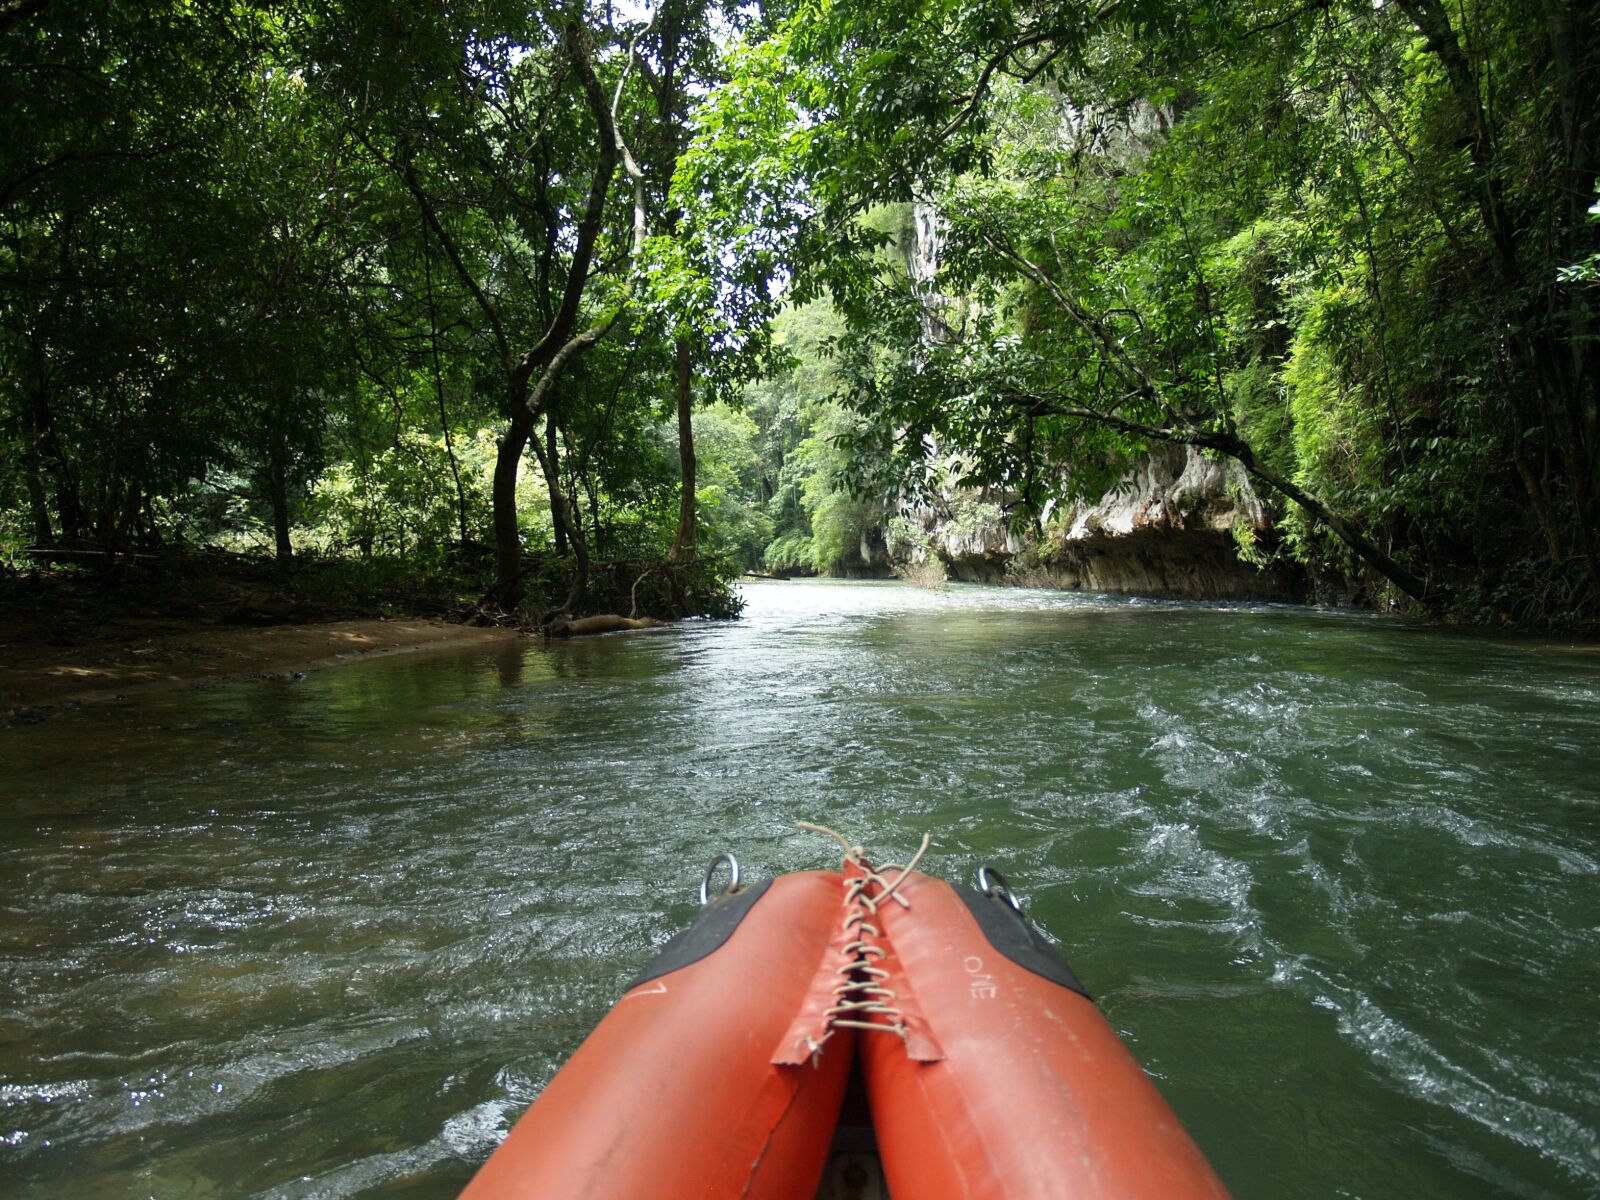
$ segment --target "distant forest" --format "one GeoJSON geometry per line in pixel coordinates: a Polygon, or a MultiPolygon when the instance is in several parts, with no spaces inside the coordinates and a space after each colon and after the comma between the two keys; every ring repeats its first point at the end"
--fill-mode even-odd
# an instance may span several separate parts
{"type": "Polygon", "coordinates": [[[1241,536],[1239,554],[1344,582],[1369,603],[1495,623],[1572,625],[1600,618],[1600,200],[1600,28],[1590,7],[1566,0],[1250,0],[1206,7],[1163,0],[575,3],[161,0],[0,0],[0,566],[115,574],[202,549],[254,553],[282,566],[335,559],[454,581],[487,612],[727,613],[740,571],[846,571],[862,539],[909,509],[981,494],[1021,530],[1110,487],[1153,446],[1174,442],[1238,464],[1275,518],[1270,540],[1241,536]]]}

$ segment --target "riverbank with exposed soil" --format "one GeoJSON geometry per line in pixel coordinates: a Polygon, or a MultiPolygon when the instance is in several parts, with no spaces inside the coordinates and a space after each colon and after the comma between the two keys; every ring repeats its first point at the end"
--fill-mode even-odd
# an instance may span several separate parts
{"type": "Polygon", "coordinates": [[[211,685],[225,680],[255,677],[282,678],[333,665],[377,656],[511,640],[521,636],[518,629],[455,624],[439,620],[377,618],[263,627],[209,626],[173,629],[174,622],[131,619],[112,624],[88,641],[68,642],[66,638],[18,640],[15,630],[0,629],[0,713],[9,724],[41,719],[50,708],[123,697],[151,688],[211,685]]]}
{"type": "Polygon", "coordinates": [[[297,563],[288,573],[258,559],[212,552],[173,556],[112,578],[95,572],[50,568],[0,574],[0,725],[41,720],[52,708],[123,697],[151,688],[201,687],[236,678],[279,678],[368,657],[516,638],[518,630],[459,624],[466,607],[460,589],[391,564],[297,563]]]}

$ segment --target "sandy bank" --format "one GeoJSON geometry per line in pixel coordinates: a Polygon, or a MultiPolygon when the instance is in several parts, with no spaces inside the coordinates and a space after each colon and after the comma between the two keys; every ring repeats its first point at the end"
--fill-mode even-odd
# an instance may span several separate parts
{"type": "Polygon", "coordinates": [[[0,719],[14,710],[111,697],[154,687],[197,685],[236,678],[310,670],[369,657],[446,646],[485,645],[520,637],[516,629],[475,627],[438,621],[365,619],[327,623],[250,627],[207,626],[174,631],[170,622],[152,625],[147,631],[120,629],[108,639],[61,646],[34,639],[0,643],[0,719]]]}

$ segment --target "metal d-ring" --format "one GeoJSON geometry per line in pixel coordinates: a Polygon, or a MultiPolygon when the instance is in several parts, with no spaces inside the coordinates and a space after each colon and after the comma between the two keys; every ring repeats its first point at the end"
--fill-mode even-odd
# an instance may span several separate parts
{"type": "Polygon", "coordinates": [[[999,897],[1009,904],[1017,914],[1022,914],[1022,907],[1011,888],[1007,879],[999,870],[988,866],[979,866],[976,875],[976,883],[978,890],[987,895],[999,897]]]}
{"type": "Polygon", "coordinates": [[[740,878],[740,868],[737,860],[732,853],[720,853],[712,859],[708,866],[699,888],[699,902],[702,907],[711,902],[710,886],[719,866],[725,863],[729,866],[730,879],[727,888],[718,896],[724,896],[737,891],[740,878]]]}

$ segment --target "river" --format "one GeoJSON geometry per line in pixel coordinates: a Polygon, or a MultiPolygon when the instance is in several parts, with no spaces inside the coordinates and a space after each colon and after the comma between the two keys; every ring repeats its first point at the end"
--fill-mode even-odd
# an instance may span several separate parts
{"type": "Polygon", "coordinates": [[[1238,1197],[1580,1197],[1600,1190],[1600,654],[1583,648],[1288,607],[1206,606],[991,588],[793,582],[748,584],[744,619],[618,636],[371,661],[277,682],[148,695],[0,733],[0,1188],[10,1197],[452,1197],[655,946],[689,920],[705,860],[732,849],[752,876],[835,864],[832,843],[791,828],[798,818],[835,826],[891,860],[933,835],[925,870],[967,880],[980,862],[1002,868],[1238,1197]]]}

